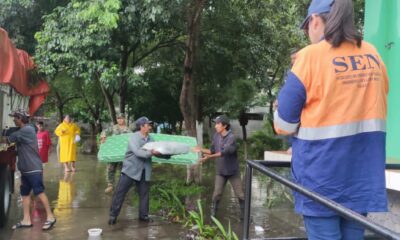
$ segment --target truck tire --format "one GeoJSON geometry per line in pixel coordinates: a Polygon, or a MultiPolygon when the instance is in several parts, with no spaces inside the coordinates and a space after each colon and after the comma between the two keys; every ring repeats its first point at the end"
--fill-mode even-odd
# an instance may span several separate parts
{"type": "Polygon", "coordinates": [[[11,197],[11,173],[10,169],[8,165],[0,165],[0,227],[4,226],[8,217],[9,209],[10,209],[11,197]]]}

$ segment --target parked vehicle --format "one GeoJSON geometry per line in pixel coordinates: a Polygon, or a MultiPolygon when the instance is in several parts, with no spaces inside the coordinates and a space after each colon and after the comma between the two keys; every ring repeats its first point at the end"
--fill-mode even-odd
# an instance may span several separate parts
{"type": "MultiPolygon", "coordinates": [[[[31,58],[25,51],[17,49],[15,47],[9,38],[7,33],[4,29],[0,28],[0,130],[2,136],[8,136],[14,131],[19,130],[14,126],[13,119],[8,115],[16,109],[29,111],[32,116],[42,104],[49,91],[49,86],[44,80],[39,78],[35,71],[35,66],[31,58]]],[[[16,145],[0,144],[0,228],[4,225],[7,219],[10,205],[11,195],[14,191],[14,174],[16,166],[16,145]]]]}

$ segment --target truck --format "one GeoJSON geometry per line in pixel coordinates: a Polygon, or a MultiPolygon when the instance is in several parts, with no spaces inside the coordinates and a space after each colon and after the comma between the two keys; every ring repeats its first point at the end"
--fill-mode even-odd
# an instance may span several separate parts
{"type": "MultiPolygon", "coordinates": [[[[32,117],[44,102],[49,90],[49,86],[45,80],[39,77],[37,73],[36,67],[32,59],[27,52],[16,48],[8,36],[8,34],[4,29],[0,28],[0,128],[2,136],[8,136],[14,131],[19,130],[14,126],[13,119],[8,115],[16,110],[26,110],[32,117]]],[[[4,226],[8,216],[11,200],[11,195],[14,191],[14,175],[16,168],[16,146],[7,144],[0,144],[0,227],[4,226]]]]}

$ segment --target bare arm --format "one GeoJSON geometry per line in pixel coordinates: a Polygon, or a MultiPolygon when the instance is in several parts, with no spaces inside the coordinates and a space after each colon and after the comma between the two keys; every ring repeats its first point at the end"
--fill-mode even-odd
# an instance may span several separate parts
{"type": "Polygon", "coordinates": [[[214,153],[209,149],[205,149],[198,146],[192,149],[194,150],[192,151],[197,152],[202,154],[202,158],[199,159],[199,163],[201,163],[201,164],[207,161],[208,159],[212,158],[216,158],[221,157],[221,153],[220,152],[214,153]]]}
{"type": "Polygon", "coordinates": [[[204,154],[204,156],[203,157],[199,159],[199,163],[201,164],[205,163],[208,159],[221,157],[221,153],[219,151],[218,153],[210,154],[204,154]]]}
{"type": "Polygon", "coordinates": [[[199,146],[197,146],[192,149],[194,152],[195,152],[203,154],[209,154],[207,155],[211,154],[211,151],[208,149],[202,148],[199,146]]]}

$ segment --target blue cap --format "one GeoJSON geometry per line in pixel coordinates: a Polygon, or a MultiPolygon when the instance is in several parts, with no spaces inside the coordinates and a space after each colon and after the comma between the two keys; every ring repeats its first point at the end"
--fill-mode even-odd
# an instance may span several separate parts
{"type": "Polygon", "coordinates": [[[306,18],[305,18],[300,26],[300,29],[304,29],[305,26],[309,19],[309,18],[312,14],[316,14],[329,13],[334,2],[334,0],[312,0],[312,1],[308,9],[308,12],[306,18]]]}
{"type": "Polygon", "coordinates": [[[142,127],[145,124],[150,124],[153,122],[151,121],[146,117],[141,117],[139,118],[135,121],[136,128],[137,127],[139,130],[141,125],[142,127]]]}

